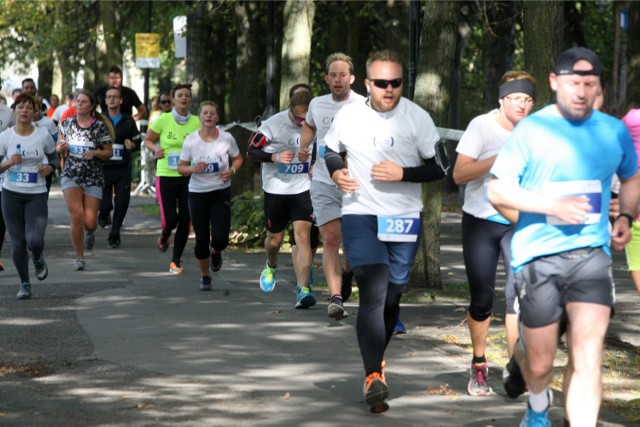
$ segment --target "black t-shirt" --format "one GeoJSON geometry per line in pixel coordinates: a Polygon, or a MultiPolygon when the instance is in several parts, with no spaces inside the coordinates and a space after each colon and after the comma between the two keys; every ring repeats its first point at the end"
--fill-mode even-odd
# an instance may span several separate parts
{"type": "MultiPolygon", "coordinates": [[[[133,116],[133,107],[138,108],[142,103],[135,91],[128,87],[122,86],[120,87],[122,102],[120,109],[122,113],[133,116]]],[[[95,94],[96,99],[101,108],[103,114],[107,115],[108,111],[106,103],[106,92],[110,86],[104,86],[98,90],[95,94]]]]}

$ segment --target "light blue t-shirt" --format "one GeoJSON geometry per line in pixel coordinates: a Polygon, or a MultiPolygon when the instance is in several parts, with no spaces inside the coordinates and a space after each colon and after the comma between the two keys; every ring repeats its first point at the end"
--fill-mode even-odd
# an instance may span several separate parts
{"type": "Polygon", "coordinates": [[[524,119],[519,123],[499,153],[490,173],[498,178],[519,183],[520,187],[548,197],[559,198],[587,195],[592,208],[583,224],[573,225],[562,223],[557,217],[521,211],[512,242],[512,267],[516,272],[525,264],[535,258],[585,247],[603,247],[608,253],[610,236],[608,225],[611,179],[615,172],[623,180],[633,176],[637,170],[637,158],[630,135],[622,122],[599,111],[593,111],[589,118],[579,121],[570,121],[559,114],[555,105],[551,105],[524,119]]]}

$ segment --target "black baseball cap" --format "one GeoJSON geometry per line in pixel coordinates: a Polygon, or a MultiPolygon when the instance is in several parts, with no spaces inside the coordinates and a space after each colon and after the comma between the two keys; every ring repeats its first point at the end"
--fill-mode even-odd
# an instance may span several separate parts
{"type": "Polygon", "coordinates": [[[584,76],[591,75],[598,76],[602,76],[603,72],[600,62],[596,54],[592,50],[582,47],[574,47],[564,51],[559,55],[554,68],[554,73],[557,75],[569,75],[574,74],[584,76]],[[573,70],[574,63],[584,59],[592,65],[592,70],[573,70]]]}

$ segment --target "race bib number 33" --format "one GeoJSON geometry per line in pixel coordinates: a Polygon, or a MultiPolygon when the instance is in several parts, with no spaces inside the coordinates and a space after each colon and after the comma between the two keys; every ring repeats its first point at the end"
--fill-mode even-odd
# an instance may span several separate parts
{"type": "Polygon", "coordinates": [[[380,241],[397,242],[416,242],[420,231],[420,217],[399,217],[377,216],[378,232],[377,236],[380,241]]]}

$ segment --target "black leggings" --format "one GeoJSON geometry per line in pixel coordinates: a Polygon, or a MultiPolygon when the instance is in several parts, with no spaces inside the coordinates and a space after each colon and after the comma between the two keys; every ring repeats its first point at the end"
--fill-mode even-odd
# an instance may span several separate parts
{"type": "Polygon", "coordinates": [[[190,229],[189,200],[189,193],[188,189],[189,181],[189,177],[157,177],[156,184],[156,193],[160,208],[163,241],[171,236],[171,231],[177,228],[174,239],[172,261],[178,263],[181,259],[185,247],[188,240],[190,229]]]}
{"type": "Polygon", "coordinates": [[[189,192],[189,204],[191,215],[191,219],[195,235],[195,247],[194,251],[196,259],[205,259],[209,257],[210,253],[209,247],[210,243],[212,248],[219,252],[228,247],[231,217],[231,192],[230,188],[227,188],[203,193],[189,192]]]}
{"type": "Polygon", "coordinates": [[[376,264],[356,267],[353,270],[354,276],[358,284],[360,298],[357,322],[357,335],[366,375],[376,372],[380,372],[385,350],[391,338],[399,316],[400,306],[400,300],[404,286],[399,284],[393,284],[388,281],[389,273],[389,266],[382,264],[376,264]]]}
{"type": "Polygon", "coordinates": [[[492,221],[477,218],[467,213],[463,213],[462,226],[463,257],[469,285],[470,295],[469,316],[476,321],[484,321],[491,315],[495,297],[496,273],[500,254],[502,254],[507,280],[505,286],[507,297],[507,313],[513,313],[513,307],[515,292],[509,292],[512,288],[513,277],[510,266],[511,259],[510,244],[514,226],[502,224],[492,221]]]}
{"type": "Polygon", "coordinates": [[[33,194],[27,194],[10,191],[5,188],[2,192],[2,209],[11,240],[12,258],[22,284],[29,283],[29,255],[27,251],[31,251],[34,259],[40,259],[44,248],[44,239],[48,217],[47,193],[33,194]]]}

